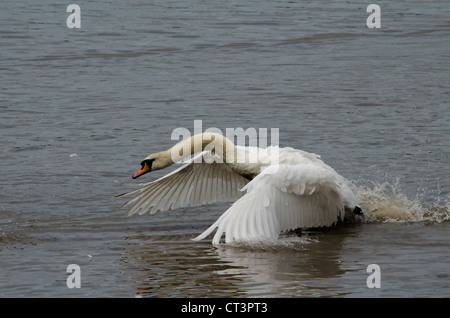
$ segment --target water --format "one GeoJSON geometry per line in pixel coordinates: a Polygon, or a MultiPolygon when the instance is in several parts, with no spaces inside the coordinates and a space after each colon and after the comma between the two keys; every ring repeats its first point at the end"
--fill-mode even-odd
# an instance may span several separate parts
{"type": "MultiPolygon", "coordinates": [[[[367,2],[267,1],[250,2],[234,1],[98,1],[81,3],[81,29],[66,28],[66,4],[47,0],[0,2],[0,196],[0,297],[249,297],[450,297],[449,243],[450,81],[450,3],[446,1],[381,1],[381,29],[367,29],[367,2]],[[118,208],[125,201],[113,197],[134,187],[128,185],[141,160],[150,153],[171,147],[170,135],[175,127],[193,128],[194,120],[203,120],[203,128],[280,128],[280,144],[321,154],[323,160],[352,181],[367,216],[366,221],[339,225],[330,229],[309,230],[271,242],[212,247],[209,241],[194,242],[190,240],[209,226],[228,208],[229,202],[127,218],[118,208]],[[78,264],[81,269],[81,289],[66,288],[67,265],[78,264]],[[379,264],[381,271],[381,288],[369,289],[366,284],[368,264],[379,264]]],[[[143,182],[162,176],[163,171],[145,175],[143,182]]]]}

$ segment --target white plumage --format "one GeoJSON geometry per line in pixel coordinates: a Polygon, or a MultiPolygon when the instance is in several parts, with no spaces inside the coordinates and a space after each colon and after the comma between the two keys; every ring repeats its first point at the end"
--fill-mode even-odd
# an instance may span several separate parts
{"type": "MultiPolygon", "coordinates": [[[[356,206],[356,199],[346,180],[314,154],[291,148],[269,147],[265,149],[233,146],[224,136],[214,134],[213,142],[221,141],[221,145],[225,144],[228,149],[234,148],[235,158],[246,158],[246,162],[222,160],[221,151],[203,151],[181,167],[159,179],[144,185],[140,188],[126,194],[138,194],[122,206],[131,205],[126,215],[137,213],[142,214],[148,211],[152,214],[160,210],[176,209],[181,207],[196,206],[221,201],[237,201],[213,224],[194,240],[200,240],[205,238],[217,229],[212,241],[213,244],[219,244],[224,234],[226,243],[243,240],[276,239],[280,233],[291,229],[330,226],[345,217],[345,210],[352,211],[356,206]],[[275,154],[278,160],[267,160],[275,154]],[[247,160],[255,154],[254,160],[247,160]]],[[[135,174],[134,178],[147,172],[167,167],[173,163],[168,157],[168,153],[183,146],[194,144],[194,136],[164,152],[149,155],[142,163],[142,168],[135,174]]]]}

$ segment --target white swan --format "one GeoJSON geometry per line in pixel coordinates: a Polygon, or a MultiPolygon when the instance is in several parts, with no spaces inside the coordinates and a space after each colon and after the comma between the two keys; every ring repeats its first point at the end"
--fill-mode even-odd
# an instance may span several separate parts
{"type": "Polygon", "coordinates": [[[198,154],[176,170],[135,190],[122,195],[139,193],[120,208],[131,205],[126,215],[137,213],[142,214],[150,210],[151,214],[161,211],[189,206],[196,206],[221,201],[236,201],[214,224],[193,240],[204,239],[217,228],[212,243],[218,245],[224,233],[226,243],[237,240],[264,239],[276,239],[281,232],[297,228],[331,226],[336,222],[343,219],[346,211],[361,214],[361,209],[357,206],[355,196],[348,186],[347,180],[326,164],[315,154],[289,148],[268,147],[264,149],[252,147],[235,146],[230,140],[220,134],[210,133],[203,133],[184,140],[168,150],[150,155],[142,161],[140,170],[133,175],[133,180],[148,172],[165,168],[196,153],[198,154]]]}

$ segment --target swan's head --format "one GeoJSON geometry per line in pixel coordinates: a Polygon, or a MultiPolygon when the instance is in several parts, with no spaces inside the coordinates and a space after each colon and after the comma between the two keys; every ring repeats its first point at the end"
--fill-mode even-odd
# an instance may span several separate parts
{"type": "Polygon", "coordinates": [[[150,155],[144,159],[141,163],[141,168],[132,176],[133,180],[149,172],[162,169],[166,167],[167,167],[173,163],[167,156],[165,153],[161,152],[162,153],[155,153],[150,155]]]}
{"type": "Polygon", "coordinates": [[[141,162],[141,168],[131,177],[134,179],[138,178],[138,177],[143,175],[151,171],[152,171],[152,166],[155,159],[146,159],[141,162]]]}

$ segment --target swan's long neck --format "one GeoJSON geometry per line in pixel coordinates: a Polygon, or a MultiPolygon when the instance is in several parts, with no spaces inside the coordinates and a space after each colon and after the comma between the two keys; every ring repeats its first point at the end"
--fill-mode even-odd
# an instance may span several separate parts
{"type": "MultiPolygon", "coordinates": [[[[263,151],[263,156],[259,157],[259,148],[238,147],[234,145],[232,141],[220,134],[207,132],[198,134],[184,140],[167,150],[159,153],[149,155],[146,159],[158,158],[153,163],[152,170],[156,170],[166,168],[173,164],[184,160],[204,151],[209,151],[215,155],[215,163],[226,163],[233,171],[250,180],[257,175],[266,167],[270,165],[271,161],[267,162],[267,158],[271,160],[272,157],[263,151]]],[[[200,163],[204,158],[198,157],[200,163]]],[[[278,157],[278,152],[273,151],[278,157]]]]}
{"type": "Polygon", "coordinates": [[[223,162],[233,162],[237,153],[235,145],[227,138],[220,134],[207,132],[195,135],[180,142],[168,150],[166,156],[169,155],[170,157],[171,164],[181,161],[194,155],[206,150],[210,150],[223,159],[223,162]]]}

